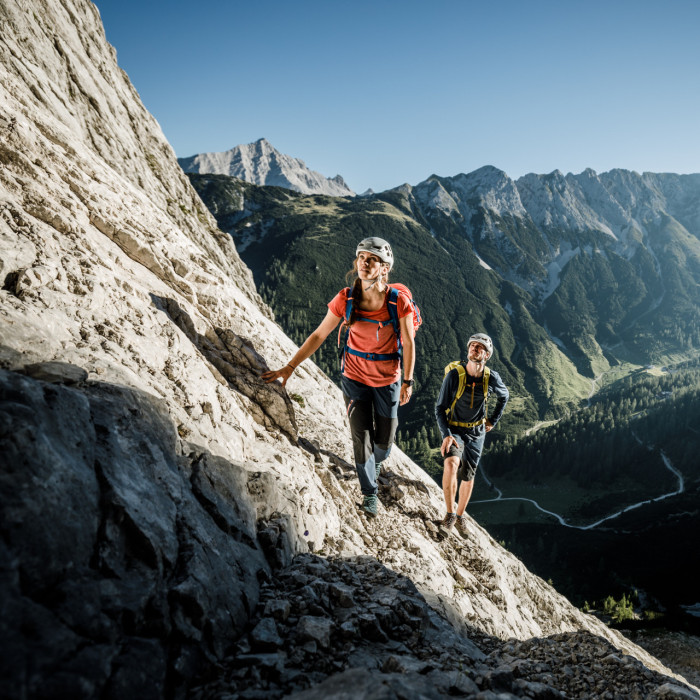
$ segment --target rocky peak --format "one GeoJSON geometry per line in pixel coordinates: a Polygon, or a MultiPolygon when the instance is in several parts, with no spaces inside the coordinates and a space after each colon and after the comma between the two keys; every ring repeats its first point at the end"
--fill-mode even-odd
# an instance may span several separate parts
{"type": "Polygon", "coordinates": [[[185,158],[180,158],[179,162],[184,172],[206,174],[221,174],[233,176],[254,184],[285,187],[306,194],[324,194],[332,196],[355,196],[340,175],[329,178],[309,169],[302,160],[285,155],[278,151],[266,139],[262,138],[253,143],[236,146],[228,151],[212,153],[204,153],[185,158]]]}
{"type": "Polygon", "coordinates": [[[295,350],[260,299],[228,236],[218,231],[179,167],[155,120],[146,112],[104,37],[95,6],[84,0],[1,3],[0,115],[0,484],[3,518],[0,528],[3,697],[183,697],[197,684],[201,694],[249,690],[249,697],[279,697],[290,691],[328,697],[348,682],[367,683],[367,658],[378,660],[368,677],[398,697],[408,682],[425,685],[428,698],[444,692],[471,698],[498,691],[517,697],[555,697],[574,688],[581,698],[591,686],[624,678],[648,698],[690,691],[654,658],[569,603],[469,519],[469,541],[438,531],[443,494],[424,472],[396,449],[381,478],[379,518],[370,523],[361,514],[345,411],[339,391],[310,361],[300,367],[285,389],[260,381],[261,370],[284,363],[295,350]],[[572,658],[574,682],[567,671],[549,672],[563,658],[572,658]]]}
{"type": "MultiPolygon", "coordinates": [[[[451,177],[439,177],[433,176],[416,187],[420,190],[430,190],[437,192],[435,188],[438,183],[441,189],[453,199],[463,216],[468,219],[477,207],[497,215],[508,213],[519,215],[527,215],[520,201],[519,193],[513,180],[504,172],[493,166],[484,166],[469,173],[464,173],[451,177]]],[[[440,196],[438,201],[444,206],[444,196],[440,196]]]]}

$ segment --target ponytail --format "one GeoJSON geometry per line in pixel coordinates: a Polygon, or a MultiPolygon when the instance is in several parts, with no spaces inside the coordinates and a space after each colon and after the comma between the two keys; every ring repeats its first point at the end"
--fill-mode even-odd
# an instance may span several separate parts
{"type": "Polygon", "coordinates": [[[349,318],[345,323],[346,327],[350,327],[355,322],[360,301],[362,294],[361,281],[357,274],[357,259],[355,259],[352,269],[346,273],[346,283],[352,288],[352,310],[349,318]]]}

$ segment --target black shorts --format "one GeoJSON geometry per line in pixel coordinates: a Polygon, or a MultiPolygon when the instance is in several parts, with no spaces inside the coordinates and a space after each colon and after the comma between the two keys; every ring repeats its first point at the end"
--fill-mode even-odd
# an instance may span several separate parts
{"type": "Polygon", "coordinates": [[[460,465],[458,471],[458,479],[465,481],[472,481],[475,477],[478,465],[484,445],[485,435],[485,430],[482,430],[478,436],[452,434],[458,445],[452,443],[445,457],[457,457],[460,461],[460,465]]]}

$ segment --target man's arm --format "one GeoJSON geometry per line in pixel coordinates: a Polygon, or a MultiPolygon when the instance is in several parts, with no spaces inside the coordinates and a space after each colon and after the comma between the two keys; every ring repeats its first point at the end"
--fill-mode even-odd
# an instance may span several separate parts
{"type": "Polygon", "coordinates": [[[487,416],[487,426],[490,424],[489,430],[497,424],[503,413],[509,397],[509,393],[507,388],[497,372],[491,371],[489,379],[489,387],[495,394],[497,398],[494,410],[490,419],[487,416]]]}

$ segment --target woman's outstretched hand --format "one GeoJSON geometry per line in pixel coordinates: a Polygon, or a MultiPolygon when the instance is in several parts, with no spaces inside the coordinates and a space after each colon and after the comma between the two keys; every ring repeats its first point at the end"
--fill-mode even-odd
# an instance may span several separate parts
{"type": "Polygon", "coordinates": [[[402,384],[400,391],[400,405],[405,405],[410,399],[412,395],[412,386],[406,384],[402,384]]]}
{"type": "Polygon", "coordinates": [[[278,370],[271,370],[264,373],[261,376],[266,383],[270,383],[277,379],[281,379],[281,385],[285,386],[287,381],[292,374],[294,369],[291,365],[287,365],[278,370]]]}

